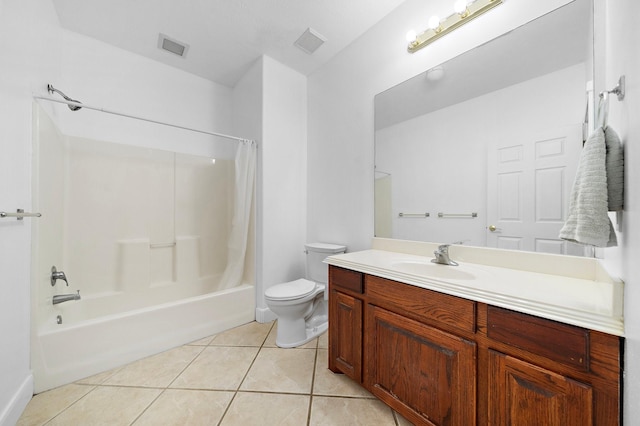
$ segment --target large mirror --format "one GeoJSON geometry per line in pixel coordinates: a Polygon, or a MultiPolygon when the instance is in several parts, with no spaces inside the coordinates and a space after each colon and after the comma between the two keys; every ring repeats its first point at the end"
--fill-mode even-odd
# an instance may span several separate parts
{"type": "Polygon", "coordinates": [[[593,103],[593,95],[589,88],[594,78],[593,55],[593,9],[591,0],[577,0],[377,95],[375,101],[375,236],[382,237],[437,242],[463,241],[471,245],[575,255],[584,255],[583,247],[558,239],[558,233],[567,215],[569,193],[575,175],[584,132],[588,130],[587,105],[593,103]]]}

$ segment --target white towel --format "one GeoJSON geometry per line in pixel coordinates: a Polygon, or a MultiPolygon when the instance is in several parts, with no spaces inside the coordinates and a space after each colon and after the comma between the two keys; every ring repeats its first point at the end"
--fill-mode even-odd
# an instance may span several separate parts
{"type": "Polygon", "coordinates": [[[617,245],[616,235],[608,215],[608,207],[605,133],[603,129],[599,127],[588,138],[581,153],[576,176],[570,196],[568,218],[560,233],[560,238],[580,243],[603,247],[617,245]]]}
{"type": "Polygon", "coordinates": [[[622,211],[624,203],[624,157],[622,145],[618,135],[609,125],[605,130],[606,160],[607,185],[608,199],[608,211],[622,211]]]}

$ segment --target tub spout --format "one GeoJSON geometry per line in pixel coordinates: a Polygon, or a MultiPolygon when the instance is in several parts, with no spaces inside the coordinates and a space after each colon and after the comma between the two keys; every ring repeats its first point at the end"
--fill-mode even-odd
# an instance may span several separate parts
{"type": "Polygon", "coordinates": [[[77,294],[70,294],[54,295],[53,298],[53,303],[54,305],[65,302],[73,300],[80,300],[81,298],[80,293],[79,295],[79,290],[77,290],[77,294]]]}

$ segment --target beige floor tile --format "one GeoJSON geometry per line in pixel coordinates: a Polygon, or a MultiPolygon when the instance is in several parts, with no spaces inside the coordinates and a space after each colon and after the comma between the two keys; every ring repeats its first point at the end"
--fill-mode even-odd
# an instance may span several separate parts
{"type": "MultiPolygon", "coordinates": [[[[263,346],[266,347],[279,347],[276,345],[277,329],[277,321],[268,336],[263,346]]],[[[301,348],[308,349],[315,349],[318,345],[318,339],[316,338],[305,344],[296,348],[303,349],[301,348]]]]}
{"type": "Polygon", "coordinates": [[[139,386],[146,387],[167,387],[196,357],[204,348],[199,346],[182,346],[132,363],[123,367],[105,381],[104,384],[113,385],[139,386]]]}
{"type": "Polygon", "coordinates": [[[213,336],[209,336],[202,339],[197,340],[193,342],[188,343],[188,345],[201,346],[206,346],[210,344],[213,339],[214,339],[215,335],[211,335],[213,336]]]}
{"type": "Polygon", "coordinates": [[[256,347],[222,347],[208,346],[200,354],[169,387],[173,388],[229,390],[236,390],[239,386],[260,349],[256,347]]]}
{"type": "Polygon", "coordinates": [[[316,365],[316,369],[313,390],[313,395],[340,396],[348,396],[374,398],[374,396],[352,380],[343,374],[338,374],[334,373],[328,369],[328,349],[318,349],[318,353],[316,365]]]}
{"type": "Polygon", "coordinates": [[[262,426],[266,425],[295,426],[306,425],[308,416],[309,404],[309,396],[305,395],[294,395],[239,392],[234,399],[220,425],[223,426],[262,426]]]}
{"type": "Polygon", "coordinates": [[[216,335],[210,344],[214,346],[254,346],[261,347],[273,325],[273,322],[265,323],[259,323],[254,321],[250,323],[240,326],[216,335]]]}
{"type": "Polygon", "coordinates": [[[99,373],[98,374],[81,379],[75,382],[76,384],[80,384],[99,385],[103,383],[110,377],[116,373],[120,368],[114,369],[99,373]]]}
{"type": "Polygon", "coordinates": [[[271,329],[263,345],[263,347],[270,347],[274,348],[278,346],[276,344],[277,326],[277,322],[275,322],[275,323],[271,329]]]}
{"type": "Polygon", "coordinates": [[[202,425],[217,425],[233,397],[233,392],[185,390],[168,389],[162,393],[133,425],[138,426],[148,425],[152,426],[161,425],[165,426],[202,425]]]}
{"type": "Polygon", "coordinates": [[[376,399],[343,398],[337,397],[326,397],[314,396],[312,402],[309,426],[316,426],[322,425],[331,426],[354,426],[359,425],[368,426],[372,425],[381,426],[395,426],[395,421],[391,409],[376,399]]]}
{"type": "Polygon", "coordinates": [[[52,420],[47,426],[89,425],[94,426],[109,425],[107,426],[130,425],[159,394],[162,390],[154,389],[101,386],[100,386],[95,389],[52,420]]]}
{"type": "Polygon", "coordinates": [[[245,390],[296,393],[310,393],[316,353],[315,350],[302,349],[263,348],[258,355],[254,363],[242,384],[241,389],[245,390]]]}
{"type": "Polygon", "coordinates": [[[328,332],[325,332],[319,337],[318,348],[324,349],[328,349],[328,332]]]}
{"type": "Polygon", "coordinates": [[[93,386],[87,386],[70,384],[38,394],[31,399],[22,415],[18,421],[17,426],[27,426],[41,425],[60,413],[69,406],[80,399],[94,388],[93,386]]]}

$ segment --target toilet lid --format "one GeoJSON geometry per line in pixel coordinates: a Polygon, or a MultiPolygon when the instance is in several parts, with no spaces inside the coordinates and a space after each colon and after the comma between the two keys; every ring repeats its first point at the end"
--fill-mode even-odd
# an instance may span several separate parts
{"type": "Polygon", "coordinates": [[[301,298],[313,292],[316,286],[316,283],[305,279],[300,279],[293,281],[279,284],[269,287],[265,292],[266,297],[273,300],[280,300],[301,298]]]}

